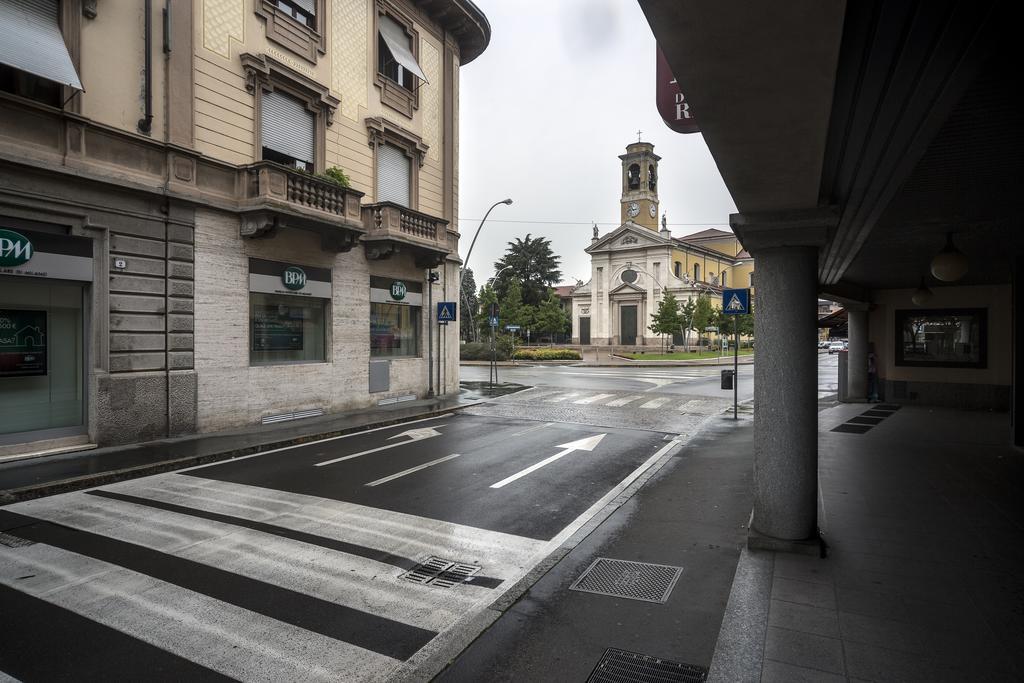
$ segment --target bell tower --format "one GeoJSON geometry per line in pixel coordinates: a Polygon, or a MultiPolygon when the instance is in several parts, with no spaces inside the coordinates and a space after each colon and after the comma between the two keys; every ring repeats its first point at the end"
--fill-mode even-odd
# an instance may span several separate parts
{"type": "Polygon", "coordinates": [[[658,176],[657,165],[661,158],[654,153],[654,144],[638,141],[627,146],[625,155],[619,155],[622,165],[621,223],[629,221],[658,232],[658,196],[657,192],[658,176]]]}

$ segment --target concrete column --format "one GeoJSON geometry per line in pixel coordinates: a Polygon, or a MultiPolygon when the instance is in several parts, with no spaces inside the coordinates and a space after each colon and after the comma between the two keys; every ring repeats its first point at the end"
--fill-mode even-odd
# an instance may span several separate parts
{"type": "Polygon", "coordinates": [[[867,400],[868,380],[867,374],[868,362],[868,314],[865,306],[847,306],[848,330],[849,335],[847,377],[848,400],[852,402],[859,402],[867,400]]]}
{"type": "Polygon", "coordinates": [[[754,507],[751,546],[758,535],[783,543],[813,539],[817,534],[818,431],[817,426],[817,334],[818,252],[829,231],[838,221],[838,211],[828,207],[796,211],[732,215],[730,224],[755,260],[755,331],[756,351],[754,367],[754,507]]]}
{"type": "Polygon", "coordinates": [[[796,246],[764,249],[754,254],[757,276],[755,331],[754,451],[755,499],[753,524],[757,532],[776,538],[790,540],[808,539],[816,533],[817,491],[817,355],[816,347],[817,248],[796,246]]]}

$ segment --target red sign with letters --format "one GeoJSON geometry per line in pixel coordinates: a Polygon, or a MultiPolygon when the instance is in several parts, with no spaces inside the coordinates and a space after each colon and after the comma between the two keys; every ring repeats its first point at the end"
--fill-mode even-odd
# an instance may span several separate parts
{"type": "Polygon", "coordinates": [[[656,101],[658,110],[665,123],[673,130],[680,133],[699,133],[699,127],[688,102],[686,100],[659,46],[657,50],[656,82],[656,101]]]}

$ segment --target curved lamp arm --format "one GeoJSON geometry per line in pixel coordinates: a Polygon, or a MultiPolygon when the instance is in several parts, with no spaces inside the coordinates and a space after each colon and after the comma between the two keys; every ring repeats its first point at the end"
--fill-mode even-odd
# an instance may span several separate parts
{"type": "Polygon", "coordinates": [[[465,271],[468,267],[469,262],[475,243],[486,220],[492,210],[500,204],[510,205],[514,202],[508,197],[507,199],[497,202],[488,209],[480,223],[475,233],[465,260],[461,269],[460,274],[459,286],[461,291],[462,287],[462,283],[465,271]]]}

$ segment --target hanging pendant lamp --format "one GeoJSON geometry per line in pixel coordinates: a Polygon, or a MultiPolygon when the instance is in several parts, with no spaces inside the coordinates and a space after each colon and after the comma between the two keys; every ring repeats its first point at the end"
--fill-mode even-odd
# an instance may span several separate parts
{"type": "Polygon", "coordinates": [[[945,246],[933,259],[931,265],[931,274],[937,279],[943,282],[955,282],[959,280],[968,272],[968,261],[965,255],[955,247],[952,241],[952,233],[947,233],[947,238],[945,246]]]}
{"type": "Polygon", "coordinates": [[[933,295],[932,291],[928,288],[925,282],[925,277],[922,275],[918,289],[914,291],[911,297],[912,302],[917,306],[923,306],[929,301],[930,301],[933,295]]]}

